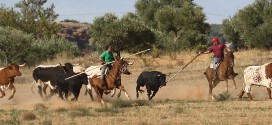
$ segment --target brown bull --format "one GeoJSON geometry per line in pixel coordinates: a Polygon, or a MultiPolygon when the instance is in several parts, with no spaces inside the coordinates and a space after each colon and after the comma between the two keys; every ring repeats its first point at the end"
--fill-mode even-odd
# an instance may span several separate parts
{"type": "Polygon", "coordinates": [[[0,91],[2,95],[1,94],[0,98],[3,98],[5,95],[4,89],[6,88],[10,88],[8,89],[12,90],[12,95],[7,99],[11,99],[13,98],[16,91],[16,90],[13,84],[14,82],[14,78],[17,76],[21,76],[22,74],[19,70],[19,66],[24,66],[22,65],[18,65],[13,63],[11,64],[10,64],[1,70],[0,71],[0,87],[1,85],[0,91]]]}
{"type": "Polygon", "coordinates": [[[224,58],[220,65],[218,66],[216,72],[217,70],[217,77],[214,81],[213,79],[214,75],[214,71],[213,68],[208,67],[206,71],[204,74],[206,77],[209,83],[209,99],[213,98],[212,89],[215,88],[220,81],[224,81],[226,82],[227,90],[228,92],[228,79],[234,80],[233,81],[233,83],[236,90],[236,83],[234,78],[239,74],[235,73],[234,73],[233,69],[234,63],[234,54],[231,52],[227,52],[227,53],[224,58]]]}
{"type": "MultiPolygon", "coordinates": [[[[106,77],[106,81],[107,85],[102,85],[102,81],[101,78],[97,77],[96,75],[91,78],[89,78],[90,85],[93,87],[98,97],[98,101],[104,106],[105,104],[102,98],[104,90],[112,90],[116,88],[117,88],[124,92],[127,98],[130,100],[130,98],[126,91],[121,83],[121,73],[127,74],[131,74],[130,73],[127,69],[126,66],[124,67],[125,63],[126,64],[128,63],[122,59],[119,60],[116,60],[113,65],[111,70],[110,70],[108,75],[106,77]]],[[[87,91],[89,92],[90,95],[91,93],[91,91],[87,91]]]]}

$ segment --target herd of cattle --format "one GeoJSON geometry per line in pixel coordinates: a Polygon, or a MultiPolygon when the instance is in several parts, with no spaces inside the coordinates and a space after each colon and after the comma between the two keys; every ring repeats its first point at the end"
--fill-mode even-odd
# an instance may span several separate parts
{"type": "MultiPolygon", "coordinates": [[[[101,84],[101,79],[99,78],[100,70],[100,66],[91,66],[87,68],[82,67],[79,65],[74,65],[70,63],[66,63],[63,65],[60,64],[56,65],[40,65],[34,68],[32,75],[34,80],[31,86],[31,89],[34,94],[33,88],[35,85],[38,89],[38,93],[43,100],[47,100],[51,97],[57,93],[62,100],[68,100],[69,91],[75,97],[70,100],[75,102],[78,98],[78,97],[83,84],[86,86],[86,93],[88,93],[93,101],[92,90],[93,87],[96,90],[98,98],[100,95],[101,99],[99,101],[104,104],[102,97],[103,93],[109,94],[107,90],[113,90],[114,94],[116,88],[121,89],[118,96],[119,98],[121,90],[124,91],[126,96],[130,99],[124,88],[121,84],[121,73],[129,75],[130,73],[127,68],[127,65],[133,65],[124,60],[120,61],[119,60],[113,63],[113,67],[108,73],[107,87],[103,87],[103,85],[95,86],[95,77],[101,84]],[[50,92],[51,93],[47,94],[47,90],[48,86],[50,88],[50,92]],[[112,77],[114,79],[111,81],[112,77]],[[64,99],[63,94],[65,97],[64,99]]],[[[145,71],[138,77],[136,90],[142,92],[142,90],[140,90],[140,86],[146,86],[149,100],[153,98],[160,87],[166,85],[166,75],[160,72],[155,71],[149,72],[145,71]],[[154,93],[151,95],[152,91],[154,93]]],[[[5,96],[4,89],[9,89],[13,91],[13,94],[8,99],[12,99],[16,90],[13,84],[15,76],[20,76],[22,74],[18,68],[24,65],[18,65],[13,63],[5,67],[0,69],[0,91],[2,95],[0,98],[5,96]]]]}
{"type": "MultiPolygon", "coordinates": [[[[121,83],[121,74],[125,74],[129,75],[130,73],[127,68],[127,65],[133,65],[121,59],[113,63],[113,68],[109,70],[107,77],[107,85],[103,86],[100,78],[99,77],[100,70],[99,66],[84,68],[78,65],[73,65],[70,63],[66,63],[63,65],[40,65],[36,67],[33,71],[32,75],[34,80],[31,89],[34,94],[33,88],[35,84],[38,89],[38,93],[44,101],[48,99],[52,96],[57,93],[62,100],[66,100],[67,100],[70,91],[73,95],[75,97],[70,100],[75,102],[78,98],[78,97],[83,84],[86,86],[86,93],[88,93],[93,100],[92,91],[92,87],[97,94],[99,101],[104,104],[102,97],[103,93],[108,93],[107,89],[108,90],[113,90],[114,94],[116,88],[120,89],[119,96],[120,96],[121,89],[130,100],[130,98],[121,83]],[[45,93],[48,86],[51,89],[49,94],[45,93]],[[64,99],[63,95],[64,93],[65,99],[64,99]]],[[[259,66],[251,66],[247,67],[244,71],[244,83],[239,98],[242,98],[243,94],[246,92],[249,98],[252,99],[250,92],[252,85],[263,86],[267,87],[268,94],[270,99],[271,99],[272,76],[272,62],[259,66]]],[[[161,87],[166,85],[166,75],[158,71],[143,71],[139,76],[137,80],[136,91],[136,95],[137,99],[139,96],[138,92],[144,92],[139,88],[145,86],[147,90],[148,99],[151,100],[155,95],[159,89],[161,87]]],[[[0,97],[1,98],[5,96],[4,90],[8,89],[12,90],[12,95],[7,99],[12,99],[16,90],[13,84],[15,76],[21,76],[22,74],[18,68],[24,65],[18,65],[13,63],[3,68],[0,68],[0,91],[2,95],[0,97]]]]}

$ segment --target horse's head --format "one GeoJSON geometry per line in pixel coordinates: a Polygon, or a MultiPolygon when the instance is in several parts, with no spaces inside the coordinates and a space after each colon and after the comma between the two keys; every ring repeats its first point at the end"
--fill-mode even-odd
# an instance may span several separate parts
{"type": "Polygon", "coordinates": [[[128,70],[127,66],[130,65],[131,65],[135,62],[129,63],[127,60],[126,62],[123,58],[118,60],[115,62],[115,65],[119,65],[119,70],[120,68],[121,73],[129,75],[132,73],[128,70]]]}
{"type": "Polygon", "coordinates": [[[233,52],[227,52],[227,55],[226,53],[225,58],[232,68],[234,65],[234,57],[235,59],[233,52]]]}

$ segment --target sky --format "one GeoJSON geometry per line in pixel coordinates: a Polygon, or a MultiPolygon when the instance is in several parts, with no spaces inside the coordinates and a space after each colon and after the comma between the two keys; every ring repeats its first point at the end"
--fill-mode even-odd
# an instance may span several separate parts
{"type": "MultiPolygon", "coordinates": [[[[48,5],[53,3],[55,6],[55,12],[60,15],[56,21],[62,21],[65,19],[78,20],[76,21],[91,23],[97,17],[102,16],[106,13],[112,13],[120,17],[124,16],[128,12],[135,12],[135,8],[134,5],[137,0],[48,0],[48,5]]],[[[241,9],[248,5],[253,3],[256,0],[193,0],[196,4],[202,7],[207,19],[206,22],[213,24],[221,24],[223,20],[233,16],[241,9]]],[[[14,4],[20,0],[0,0],[0,3],[5,5],[7,7],[14,7],[14,4]]]]}

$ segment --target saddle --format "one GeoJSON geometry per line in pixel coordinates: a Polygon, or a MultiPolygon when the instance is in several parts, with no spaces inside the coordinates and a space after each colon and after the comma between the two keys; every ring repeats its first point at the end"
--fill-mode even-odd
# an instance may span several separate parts
{"type": "MultiPolygon", "coordinates": [[[[219,65],[222,63],[223,59],[221,59],[217,61],[216,64],[216,70],[218,66],[219,68],[219,65]]],[[[210,68],[214,69],[213,68],[213,63],[211,63],[209,67],[210,68]]]]}

